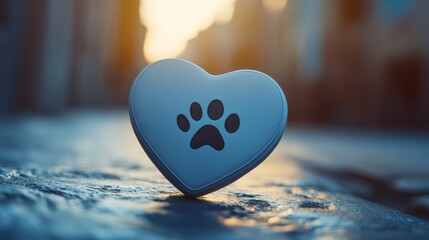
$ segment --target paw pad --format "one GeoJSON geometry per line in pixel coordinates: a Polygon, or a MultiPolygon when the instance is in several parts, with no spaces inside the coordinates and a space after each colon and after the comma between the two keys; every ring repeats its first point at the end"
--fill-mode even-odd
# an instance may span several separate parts
{"type": "MultiPolygon", "coordinates": [[[[219,151],[223,149],[225,145],[224,139],[216,126],[210,124],[206,124],[201,127],[193,136],[190,143],[190,147],[193,149],[197,149],[204,146],[208,145],[214,149],[219,151]]],[[[224,108],[223,104],[220,100],[216,99],[211,101],[207,109],[208,118],[214,121],[221,119],[224,114],[224,108]]],[[[240,120],[239,116],[235,113],[228,116],[225,120],[224,125],[225,130],[229,133],[235,133],[238,129],[240,125],[240,120]]],[[[201,120],[203,113],[202,109],[199,103],[195,102],[190,105],[190,113],[192,120],[197,121],[201,120]]],[[[187,133],[190,129],[190,123],[187,117],[183,114],[179,114],[177,117],[177,123],[180,130],[187,133]]]]}

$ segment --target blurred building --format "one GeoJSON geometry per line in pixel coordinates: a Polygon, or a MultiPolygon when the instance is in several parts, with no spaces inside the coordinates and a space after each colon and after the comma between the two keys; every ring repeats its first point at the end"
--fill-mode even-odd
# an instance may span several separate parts
{"type": "Polygon", "coordinates": [[[123,105],[126,101],[130,84],[144,63],[143,57],[141,53],[141,44],[144,38],[144,29],[139,23],[138,0],[130,1],[104,0],[38,0],[34,1],[18,0],[0,0],[0,78],[3,86],[0,90],[0,111],[5,112],[36,111],[56,111],[75,106],[98,106],[118,104],[123,105]]]}
{"type": "Polygon", "coordinates": [[[287,95],[291,122],[297,122],[352,126],[379,127],[427,128],[429,123],[429,30],[426,25],[429,20],[429,16],[425,11],[429,6],[429,2],[422,0],[349,0],[345,1],[337,0],[314,1],[310,0],[289,0],[287,6],[282,12],[274,13],[263,9],[261,1],[255,0],[237,1],[236,11],[231,24],[217,25],[202,33],[192,41],[185,56],[195,60],[215,74],[242,68],[252,68],[264,71],[272,76],[280,83],[287,95]]]}
{"type": "MultiPolygon", "coordinates": [[[[287,95],[291,122],[352,126],[381,127],[429,128],[429,41],[428,16],[429,2],[425,0],[288,0],[286,8],[276,9],[267,8],[264,0],[237,0],[233,17],[230,22],[221,24],[216,23],[189,42],[185,51],[180,57],[193,61],[214,74],[244,68],[258,69],[274,77],[280,84],[287,95]]],[[[0,77],[2,85],[0,92],[0,112],[45,111],[54,111],[83,106],[99,106],[126,105],[129,88],[138,71],[146,65],[142,52],[145,29],[139,22],[138,1],[98,0],[39,0],[35,1],[15,0],[0,0],[0,77]]]]}

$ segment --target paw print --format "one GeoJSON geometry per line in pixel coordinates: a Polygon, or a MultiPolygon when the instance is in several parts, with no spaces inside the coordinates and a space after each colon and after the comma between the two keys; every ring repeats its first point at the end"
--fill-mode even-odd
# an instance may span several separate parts
{"type": "MultiPolygon", "coordinates": [[[[191,140],[190,145],[191,149],[197,149],[206,145],[207,145],[218,151],[222,150],[225,145],[224,140],[222,136],[217,127],[209,124],[205,124],[194,134],[191,140]]],[[[207,110],[208,116],[211,120],[216,121],[222,117],[224,113],[224,108],[223,104],[220,100],[216,99],[211,101],[209,105],[207,110]]],[[[235,133],[238,129],[240,124],[240,120],[237,114],[233,113],[228,116],[225,121],[224,126],[225,130],[229,133],[235,133]]],[[[193,120],[198,121],[202,119],[203,113],[202,109],[199,103],[193,102],[190,108],[190,114],[193,120]]],[[[179,114],[177,117],[177,123],[180,130],[184,132],[188,132],[190,128],[190,123],[187,117],[183,114],[179,114]]]]}

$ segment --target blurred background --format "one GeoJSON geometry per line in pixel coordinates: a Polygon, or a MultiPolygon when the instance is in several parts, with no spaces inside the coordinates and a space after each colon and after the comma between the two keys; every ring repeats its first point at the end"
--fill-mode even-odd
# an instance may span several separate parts
{"type": "MultiPolygon", "coordinates": [[[[301,176],[295,187],[357,196],[429,221],[429,0],[125,0],[0,0],[0,183],[9,186],[0,196],[19,206],[21,197],[8,197],[9,191],[21,182],[31,192],[38,188],[26,182],[28,168],[32,176],[46,176],[47,181],[40,181],[40,189],[50,189],[49,181],[56,182],[59,177],[78,179],[75,189],[81,189],[82,176],[90,176],[90,180],[100,178],[98,171],[117,174],[118,186],[127,185],[129,170],[120,173],[121,167],[127,170],[130,163],[144,185],[152,175],[162,178],[143,153],[131,129],[127,112],[127,99],[134,78],[145,66],[160,59],[179,57],[194,62],[212,74],[220,74],[239,69],[255,69],[267,73],[278,82],[287,96],[289,111],[286,133],[275,151],[258,171],[263,174],[276,168],[281,174],[269,181],[291,182],[291,174],[301,176]],[[67,168],[82,175],[71,175],[61,170],[67,168]]],[[[12,219],[9,205],[0,205],[0,213],[9,216],[0,219],[12,219]]],[[[16,221],[26,226],[26,215],[17,214],[16,221]]],[[[45,217],[55,221],[55,211],[48,210],[45,217]]],[[[155,191],[147,195],[152,197],[162,191],[157,182],[155,191]]],[[[259,193],[270,184],[251,190],[259,193]]],[[[80,192],[71,188],[70,192],[81,198],[80,192]]],[[[59,193],[64,189],[63,183],[58,182],[59,193]]],[[[87,203],[82,203],[83,212],[87,211],[87,203]]],[[[44,202],[37,197],[35,202],[44,202]]]]}
{"type": "Polygon", "coordinates": [[[165,0],[103,0],[38,0],[34,1],[16,0],[0,0],[0,111],[3,116],[24,113],[54,113],[77,108],[91,108],[126,107],[129,90],[133,80],[140,70],[150,63],[163,58],[178,57],[189,60],[205,68],[209,73],[218,74],[244,68],[261,70],[276,79],[288,97],[290,123],[353,127],[421,130],[429,128],[429,20],[429,2],[424,0],[223,0],[200,1],[196,0],[171,1],[165,0]]]}

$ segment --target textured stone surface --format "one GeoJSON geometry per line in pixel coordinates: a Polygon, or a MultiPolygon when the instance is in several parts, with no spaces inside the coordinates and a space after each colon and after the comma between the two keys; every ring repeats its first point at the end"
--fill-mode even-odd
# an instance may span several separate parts
{"type": "Polygon", "coordinates": [[[285,154],[289,146],[300,147],[300,142],[294,140],[294,135],[287,137],[268,159],[254,170],[230,186],[196,200],[185,198],[163,178],[143,152],[132,132],[127,113],[123,111],[109,112],[81,112],[52,117],[39,117],[31,116],[2,120],[0,124],[0,235],[6,238],[29,239],[64,238],[115,239],[151,238],[155,239],[178,238],[210,239],[273,238],[293,238],[302,239],[326,237],[359,239],[368,238],[385,238],[389,239],[418,238],[424,239],[429,233],[429,226],[427,222],[353,196],[356,191],[335,177],[331,178],[298,164],[285,154]]]}

